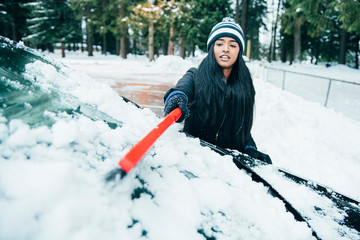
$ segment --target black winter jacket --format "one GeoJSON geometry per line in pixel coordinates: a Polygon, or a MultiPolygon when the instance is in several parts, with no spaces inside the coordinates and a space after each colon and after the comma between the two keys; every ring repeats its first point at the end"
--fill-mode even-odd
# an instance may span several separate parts
{"type": "MultiPolygon", "coordinates": [[[[222,108],[220,113],[212,117],[216,118],[216,127],[207,127],[205,123],[201,123],[201,119],[197,119],[194,115],[194,111],[197,110],[192,105],[196,98],[195,80],[194,76],[198,70],[195,68],[190,68],[186,73],[178,82],[175,87],[168,90],[164,97],[164,102],[170,93],[176,90],[179,90],[185,93],[188,97],[189,103],[190,115],[185,121],[184,132],[221,147],[226,148],[235,149],[243,152],[246,146],[251,146],[256,148],[256,144],[250,134],[249,138],[245,142],[245,144],[241,144],[240,142],[235,140],[235,135],[237,130],[232,126],[234,126],[233,121],[237,121],[234,119],[232,119],[234,109],[228,109],[227,102],[231,96],[230,86],[227,87],[227,89],[223,108],[222,108]]],[[[197,107],[202,106],[198,102],[197,107]]]]}

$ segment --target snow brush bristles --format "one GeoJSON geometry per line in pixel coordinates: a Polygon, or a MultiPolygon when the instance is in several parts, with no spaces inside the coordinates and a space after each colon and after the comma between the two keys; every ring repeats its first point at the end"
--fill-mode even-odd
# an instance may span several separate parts
{"type": "Polygon", "coordinates": [[[130,149],[128,153],[120,160],[118,164],[120,168],[115,169],[109,172],[106,176],[105,180],[110,181],[124,178],[137,164],[144,156],[151,147],[155,142],[165,131],[167,129],[180,118],[182,113],[178,107],[171,112],[150,132],[146,136],[130,149]]]}

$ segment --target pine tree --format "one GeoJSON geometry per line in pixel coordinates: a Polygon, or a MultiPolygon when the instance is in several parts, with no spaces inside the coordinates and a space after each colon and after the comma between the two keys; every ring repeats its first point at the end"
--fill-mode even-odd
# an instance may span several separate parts
{"type": "Polygon", "coordinates": [[[260,28],[262,27],[266,28],[265,22],[264,21],[265,16],[266,18],[267,8],[267,2],[264,0],[248,0],[248,8],[247,13],[248,11],[247,26],[247,33],[246,40],[250,40],[251,44],[251,58],[255,59],[259,59],[260,57],[260,42],[259,38],[260,34],[260,28]]]}
{"type": "Polygon", "coordinates": [[[18,1],[12,0],[8,1],[2,1],[0,4],[0,35],[7,37],[13,40],[17,41],[21,40],[23,36],[27,34],[28,30],[27,27],[26,20],[29,14],[28,9],[23,5],[29,1],[25,0],[20,0],[18,1]]]}
{"type": "Polygon", "coordinates": [[[358,61],[358,41],[351,42],[350,39],[357,38],[356,31],[359,27],[360,17],[360,2],[349,0],[342,1],[320,0],[306,0],[302,1],[294,0],[289,0],[285,2],[285,11],[282,17],[282,38],[285,39],[290,35],[294,35],[295,32],[300,33],[302,41],[294,45],[301,45],[301,53],[308,53],[313,61],[316,63],[319,61],[338,61],[344,65],[346,62],[346,53],[352,48],[356,55],[355,62],[358,61]],[[301,31],[295,31],[295,27],[294,23],[299,16],[301,20],[301,31]]]}
{"type": "Polygon", "coordinates": [[[148,52],[149,60],[152,61],[154,60],[155,49],[154,42],[154,38],[155,30],[154,25],[160,18],[160,16],[162,12],[162,7],[164,6],[164,2],[162,1],[158,1],[156,5],[151,1],[146,1],[148,2],[141,4],[139,4],[131,10],[135,13],[131,15],[131,19],[132,25],[141,30],[143,30],[147,29],[148,31],[148,37],[147,35],[148,43],[148,52]]]}
{"type": "Polygon", "coordinates": [[[89,0],[85,1],[79,0],[72,0],[71,3],[71,7],[75,12],[75,13],[78,18],[79,19],[83,19],[86,25],[86,43],[88,54],[88,56],[93,56],[93,42],[94,38],[95,26],[94,22],[96,21],[96,15],[92,13],[94,12],[96,8],[98,3],[97,0],[89,0]]]}
{"type": "Polygon", "coordinates": [[[189,53],[192,52],[194,39],[192,39],[192,29],[196,26],[196,22],[192,19],[192,11],[195,7],[194,1],[188,1],[182,0],[176,2],[172,10],[173,19],[174,35],[174,40],[176,40],[179,47],[179,56],[185,59],[186,53],[186,49],[190,49],[189,53]]]}
{"type": "Polygon", "coordinates": [[[79,33],[80,22],[75,19],[75,16],[69,6],[67,1],[63,0],[52,0],[44,1],[38,0],[40,1],[34,1],[24,4],[30,12],[30,16],[28,20],[30,34],[23,38],[26,41],[28,41],[38,48],[47,49],[52,52],[54,51],[54,44],[60,42],[62,51],[62,56],[65,57],[65,53],[64,50],[66,41],[70,39],[74,40],[79,38],[79,33]]]}
{"type": "Polygon", "coordinates": [[[114,19],[116,21],[111,21],[110,31],[113,33],[116,38],[116,54],[120,56],[120,51],[123,59],[126,59],[127,57],[129,45],[129,36],[128,32],[129,26],[129,21],[128,21],[131,9],[131,2],[128,0],[118,0],[116,1],[112,1],[111,5],[111,9],[114,14],[113,13],[114,19]]]}
{"type": "Polygon", "coordinates": [[[249,0],[242,0],[241,3],[241,11],[242,9],[241,14],[241,25],[245,38],[247,37],[247,27],[248,13],[249,3],[248,5],[249,0]]]}
{"type": "Polygon", "coordinates": [[[287,7],[285,8],[285,12],[282,16],[282,22],[281,26],[284,28],[284,32],[290,35],[293,35],[294,41],[293,49],[292,54],[292,58],[290,62],[296,61],[295,62],[301,61],[301,52],[302,54],[301,45],[301,28],[306,19],[306,16],[304,11],[301,5],[302,0],[287,0],[286,3],[287,3],[287,7]]]}
{"type": "Polygon", "coordinates": [[[206,46],[208,36],[213,26],[219,22],[225,17],[233,17],[233,11],[231,8],[231,2],[228,0],[217,0],[219,1],[211,0],[199,0],[194,2],[194,7],[191,14],[191,18],[194,20],[194,24],[190,29],[194,43],[203,51],[207,51],[206,46]]]}
{"type": "Polygon", "coordinates": [[[355,61],[355,68],[359,68],[359,49],[360,27],[360,2],[351,0],[343,0],[340,2],[336,1],[331,3],[334,8],[338,14],[339,21],[341,22],[342,36],[339,58],[339,64],[345,64],[346,60],[346,40],[347,40],[346,36],[353,35],[353,39],[355,39],[354,43],[355,61]]]}

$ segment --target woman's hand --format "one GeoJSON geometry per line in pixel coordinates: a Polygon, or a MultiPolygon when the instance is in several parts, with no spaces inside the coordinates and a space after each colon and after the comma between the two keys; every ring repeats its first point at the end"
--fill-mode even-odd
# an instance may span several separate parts
{"type": "Polygon", "coordinates": [[[268,164],[272,164],[272,162],[270,156],[257,150],[254,148],[248,148],[243,152],[245,153],[251,157],[262,161],[268,164]]]}
{"type": "Polygon", "coordinates": [[[186,118],[189,116],[190,112],[187,105],[188,104],[188,100],[187,96],[183,93],[178,93],[171,96],[166,100],[164,109],[164,113],[165,117],[167,115],[173,110],[178,107],[179,107],[182,113],[181,117],[175,122],[181,122],[186,118]]]}

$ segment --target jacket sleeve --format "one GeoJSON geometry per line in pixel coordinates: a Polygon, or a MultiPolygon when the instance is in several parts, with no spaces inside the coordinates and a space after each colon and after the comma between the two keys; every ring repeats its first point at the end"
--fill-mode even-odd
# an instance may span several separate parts
{"type": "Polygon", "coordinates": [[[194,76],[197,71],[197,69],[195,68],[190,68],[185,74],[178,82],[175,87],[168,90],[164,96],[164,103],[170,93],[177,90],[180,91],[184,92],[188,97],[190,103],[193,100],[194,96],[194,76]]]}

